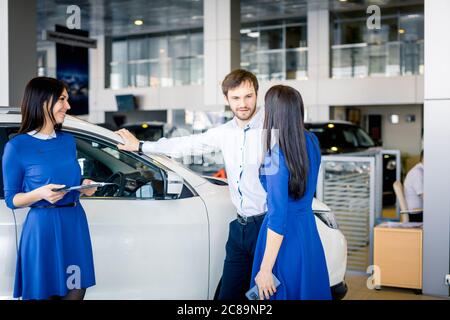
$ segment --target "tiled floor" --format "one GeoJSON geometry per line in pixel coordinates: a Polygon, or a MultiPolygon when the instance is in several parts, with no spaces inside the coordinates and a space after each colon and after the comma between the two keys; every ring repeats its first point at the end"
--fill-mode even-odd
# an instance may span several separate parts
{"type": "Polygon", "coordinates": [[[379,290],[370,289],[367,287],[367,283],[368,275],[361,274],[357,273],[352,273],[348,272],[346,276],[346,280],[348,288],[348,292],[344,298],[344,300],[436,300],[443,300],[446,298],[439,297],[429,296],[421,294],[415,294],[414,290],[389,287],[383,287],[379,290]]]}

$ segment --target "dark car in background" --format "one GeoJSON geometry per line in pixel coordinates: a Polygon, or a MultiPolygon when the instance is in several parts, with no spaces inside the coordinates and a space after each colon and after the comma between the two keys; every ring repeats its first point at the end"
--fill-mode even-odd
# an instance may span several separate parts
{"type": "Polygon", "coordinates": [[[315,134],[318,138],[320,142],[321,152],[323,155],[332,154],[348,153],[353,152],[363,151],[376,146],[376,145],[369,135],[360,127],[348,122],[329,121],[329,122],[305,123],[306,129],[315,134]]]}
{"type": "MultiPolygon", "coordinates": [[[[360,127],[350,122],[338,121],[330,121],[326,122],[321,122],[305,123],[306,130],[307,129],[318,137],[320,144],[322,155],[339,154],[352,153],[364,151],[375,147],[379,147],[367,133],[360,127]]],[[[390,206],[395,205],[396,199],[392,184],[397,180],[396,175],[396,159],[394,155],[385,154],[383,158],[383,206],[390,206]]]]}
{"type": "Polygon", "coordinates": [[[138,140],[149,141],[156,141],[165,136],[164,128],[165,130],[165,124],[161,122],[140,122],[142,123],[137,123],[125,124],[119,127],[120,129],[124,128],[128,130],[136,136],[138,140]]]}

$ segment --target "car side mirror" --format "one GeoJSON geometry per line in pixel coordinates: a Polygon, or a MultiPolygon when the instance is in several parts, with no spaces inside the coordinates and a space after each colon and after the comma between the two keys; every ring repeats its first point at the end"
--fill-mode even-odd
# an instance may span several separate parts
{"type": "Polygon", "coordinates": [[[183,178],[176,173],[171,171],[167,171],[167,175],[166,192],[167,195],[176,196],[177,199],[181,194],[183,189],[183,185],[184,183],[183,178]]]}

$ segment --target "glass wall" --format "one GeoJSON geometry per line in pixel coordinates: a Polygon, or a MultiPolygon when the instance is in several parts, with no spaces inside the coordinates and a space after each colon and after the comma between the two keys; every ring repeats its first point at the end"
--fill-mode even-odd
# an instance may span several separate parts
{"type": "Polygon", "coordinates": [[[394,76],[423,74],[424,68],[424,19],[423,8],[409,8],[408,12],[397,10],[383,10],[380,29],[370,30],[366,24],[368,15],[364,13],[337,13],[331,14],[332,18],[331,73],[333,78],[343,78],[377,76],[394,76]]]}
{"type": "Polygon", "coordinates": [[[110,83],[109,87],[113,89],[132,87],[159,87],[185,85],[199,84],[203,83],[203,32],[189,32],[183,33],[153,36],[145,36],[113,39],[111,44],[110,83]]]}
{"type": "Polygon", "coordinates": [[[278,21],[276,22],[243,25],[241,31],[241,67],[246,69],[256,74],[259,80],[263,81],[270,80],[303,79],[307,78],[307,32],[306,21],[297,21],[295,22],[278,21]]]}

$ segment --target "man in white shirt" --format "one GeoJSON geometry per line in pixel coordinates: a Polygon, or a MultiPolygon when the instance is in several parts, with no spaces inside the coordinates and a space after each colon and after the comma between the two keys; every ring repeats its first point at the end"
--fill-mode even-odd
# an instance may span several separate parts
{"type": "Polygon", "coordinates": [[[183,155],[201,154],[220,149],[222,153],[227,175],[231,199],[237,211],[237,219],[230,224],[229,236],[226,246],[226,255],[219,298],[223,300],[238,299],[245,299],[245,293],[249,288],[254,252],[260,227],[267,209],[266,200],[266,193],[259,180],[259,169],[262,159],[262,133],[264,118],[264,108],[256,109],[258,82],[255,75],[245,70],[238,69],[233,71],[225,77],[222,83],[222,90],[226,101],[229,105],[235,117],[226,123],[201,134],[167,139],[163,138],[155,142],[147,142],[139,141],[129,132],[125,128],[116,132],[124,139],[124,145],[118,144],[119,149],[130,151],[138,151],[146,153],[161,153],[171,156],[179,157],[183,155]]]}
{"type": "Polygon", "coordinates": [[[421,155],[420,162],[411,169],[408,173],[404,181],[404,193],[408,208],[408,210],[423,209],[423,178],[424,172],[423,174],[424,169],[423,154],[422,150],[421,155]]]}

